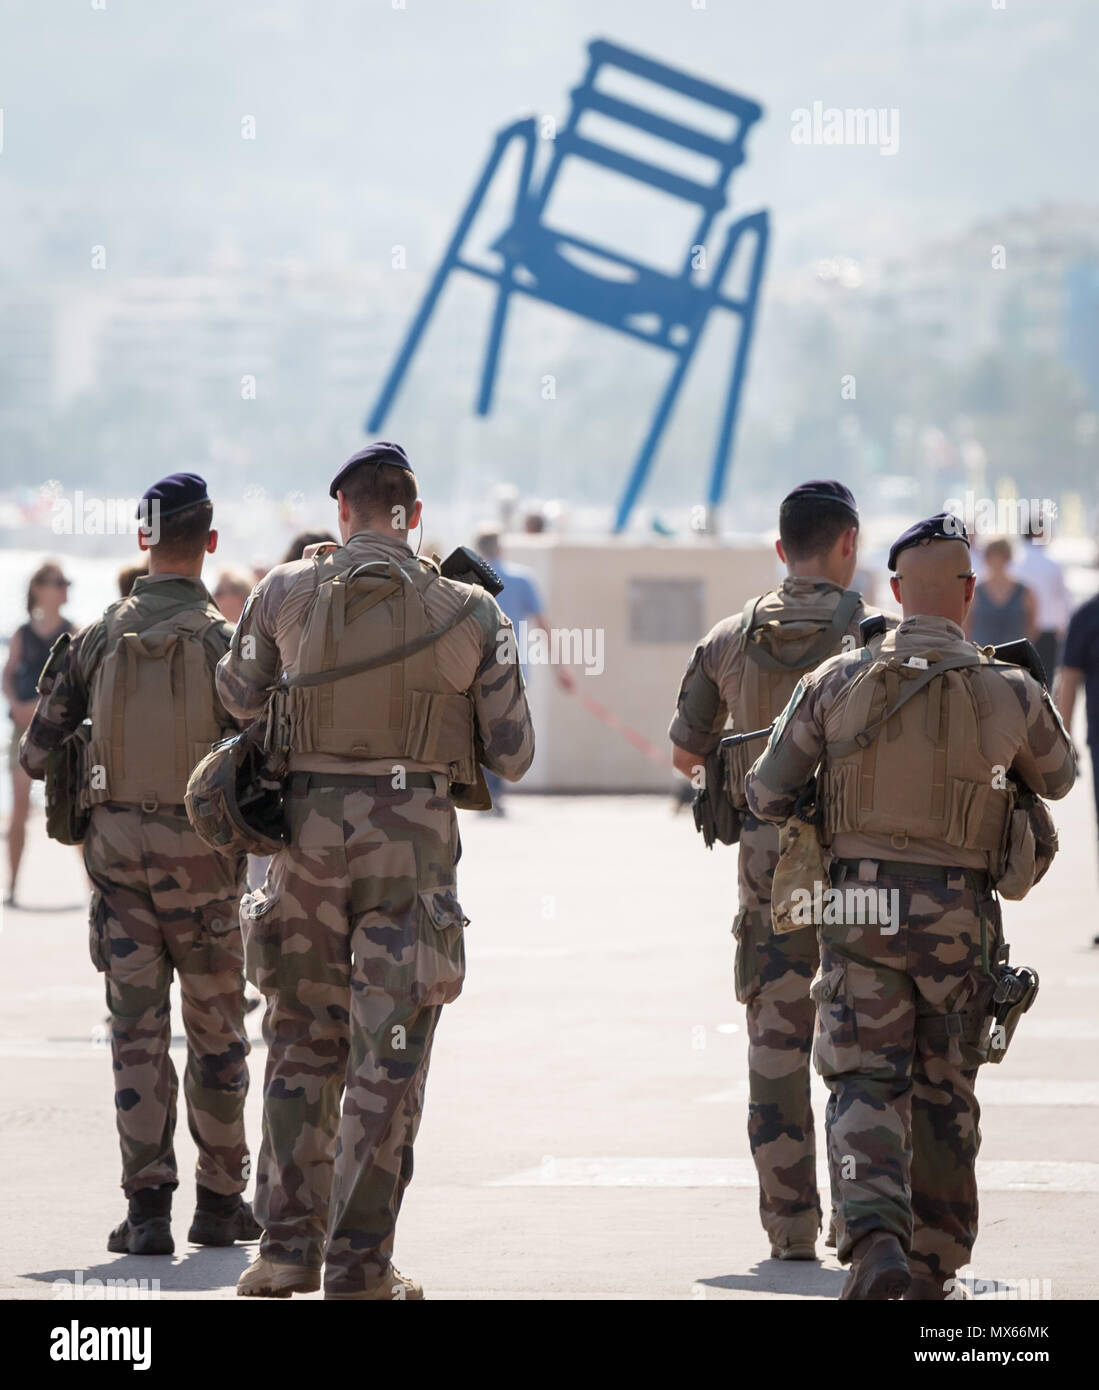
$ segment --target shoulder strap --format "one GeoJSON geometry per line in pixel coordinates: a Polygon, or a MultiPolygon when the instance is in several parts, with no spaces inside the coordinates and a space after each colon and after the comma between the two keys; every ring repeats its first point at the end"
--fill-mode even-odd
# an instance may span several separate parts
{"type": "Polygon", "coordinates": [[[892,705],[887,708],[879,719],[852,738],[828,745],[827,753],[832,758],[844,758],[870,746],[885,725],[910,699],[933,681],[950,670],[976,666],[981,664],[980,653],[972,652],[949,656],[931,665],[916,678],[910,681],[892,705]]]}
{"type": "Polygon", "coordinates": [[[745,628],[746,654],[764,670],[775,672],[790,672],[807,670],[818,665],[831,654],[848,626],[861,600],[861,593],[853,590],[845,590],[841,595],[826,627],[807,651],[792,665],[783,662],[759,644],[747,642],[751,631],[750,626],[745,628]]]}
{"type": "Polygon", "coordinates": [[[367,659],[327,670],[290,676],[270,689],[324,685],[351,676],[403,661],[434,643],[468,617],[485,592],[480,586],[474,586],[456,613],[441,626],[397,647],[367,659]]]}

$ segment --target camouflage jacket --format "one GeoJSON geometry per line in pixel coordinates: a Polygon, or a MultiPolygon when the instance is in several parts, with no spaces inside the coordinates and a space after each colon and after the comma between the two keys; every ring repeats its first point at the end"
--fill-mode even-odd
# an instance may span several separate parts
{"type": "MultiPolygon", "coordinates": [[[[534,731],[514,642],[502,639],[511,624],[487,592],[470,614],[434,645],[440,672],[455,691],[471,693],[484,766],[507,780],[518,781],[529,767],[534,755],[534,731]]],[[[226,706],[246,721],[257,717],[265,708],[269,689],[295,662],[306,615],[317,585],[317,570],[310,557],[273,567],[251,593],[227,654],[217,667],[217,689],[226,706]]],[[[371,775],[389,774],[393,759],[350,759],[327,754],[294,752],[291,756],[291,769],[371,775]]],[[[390,559],[407,559],[413,553],[403,540],[380,533],[363,530],[350,538],[344,548],[359,563],[390,559]]],[[[440,625],[458,611],[469,592],[469,585],[443,579],[428,589],[427,606],[430,619],[440,625]]],[[[407,759],[403,760],[411,770],[444,770],[407,759]]]]}
{"type": "MultiPolygon", "coordinates": [[[[74,634],[57,671],[53,675],[50,690],[39,698],[34,715],[20,743],[20,764],[31,778],[43,779],[48,756],[90,714],[90,693],[94,677],[105,650],[107,634],[105,618],[113,609],[108,608],[105,615],[74,634]]],[[[192,597],[197,607],[213,602],[201,580],[179,575],[160,574],[138,577],[131,593],[136,597],[153,585],[172,585],[168,596],[182,600],[192,597]]],[[[205,638],[212,679],[215,666],[229,648],[231,628],[227,622],[210,628],[205,638]]],[[[215,700],[222,727],[232,727],[238,722],[215,700]]]]}
{"type": "MultiPolygon", "coordinates": [[[[827,764],[829,738],[836,739],[836,709],[842,693],[864,664],[864,650],[831,658],[802,679],[778,721],[766,748],[747,776],[745,787],[750,810],[761,819],[781,824],[790,816],[796,800],[822,763],[827,764]]],[[[991,763],[1001,765],[1034,793],[1055,800],[1065,795],[1075,780],[1075,757],[1072,744],[1046,690],[1021,667],[1004,666],[981,668],[991,702],[991,714],[980,723],[981,753],[991,763]]],[[[899,850],[887,836],[836,834],[831,852],[838,858],[866,858],[987,868],[990,860],[984,851],[959,847],[940,841],[915,841],[899,850]]],[[[898,651],[949,650],[965,644],[963,629],[946,619],[919,615],[905,619],[892,636],[898,651]]]]}
{"type": "MultiPolygon", "coordinates": [[[[676,710],[668,731],[671,743],[704,759],[717,747],[736,700],[746,660],[742,617],[739,613],[719,621],[696,647],[681,683],[676,710]]],[[[825,617],[834,609],[838,596],[844,592],[841,586],[824,579],[787,577],[777,591],[782,598],[801,606],[820,606],[825,617]]],[[[851,638],[855,647],[859,646],[859,623],[879,611],[859,603],[843,635],[851,638]]],[[[894,627],[900,619],[887,614],[888,626],[894,627]]],[[[773,709],[769,717],[773,719],[781,710],[773,709]]]]}

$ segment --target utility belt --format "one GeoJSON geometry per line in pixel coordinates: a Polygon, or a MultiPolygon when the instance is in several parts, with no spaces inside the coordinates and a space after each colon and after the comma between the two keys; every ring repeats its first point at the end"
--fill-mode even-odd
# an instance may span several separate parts
{"type": "Polygon", "coordinates": [[[961,866],[944,866],[902,861],[879,860],[867,857],[861,859],[847,858],[833,859],[831,866],[832,882],[837,885],[849,879],[858,879],[863,882],[874,882],[880,877],[894,877],[933,882],[948,888],[956,885],[954,880],[961,880],[961,885],[981,896],[987,896],[993,890],[993,881],[989,871],[961,866]],[[874,872],[871,876],[867,876],[864,866],[871,866],[874,872]]]}
{"type": "Polygon", "coordinates": [[[369,792],[389,792],[415,788],[436,789],[440,782],[446,783],[445,773],[405,773],[399,786],[394,786],[393,775],[342,774],[313,771],[290,772],[287,783],[287,794],[296,797],[305,796],[310,790],[342,787],[369,792]]]}

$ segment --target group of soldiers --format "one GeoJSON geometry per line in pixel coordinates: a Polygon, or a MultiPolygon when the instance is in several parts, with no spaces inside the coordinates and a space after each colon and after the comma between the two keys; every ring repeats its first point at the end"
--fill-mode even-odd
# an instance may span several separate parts
{"type": "Polygon", "coordinates": [[[148,489],[138,510],[150,572],[96,622],[56,644],[39,681],[40,698],[20,748],[23,768],[41,779],[51,758],[89,719],[84,859],[93,884],[89,950],[106,983],[126,1217],[107,1240],[111,1252],[170,1255],[177,1079],[170,1055],[170,983],[177,972],[188,1047],[184,1086],[189,1125],[199,1153],[192,1242],[213,1245],[260,1239],[259,1254],[237,1283],[240,1295],[281,1297],[320,1289],[331,1299],[422,1299],[422,1287],[391,1264],[395,1225],[411,1168],[433,1037],[442,1006],[459,995],[464,975],[463,916],[455,888],[459,838],[451,787],[475,782],[479,764],[511,782],[523,776],[534,755],[533,729],[513,644],[498,640],[508,621],[484,587],[446,578],[407,544],[422,511],[413,469],[400,446],[380,441],[352,456],[331,483],[342,543],[312,546],[301,560],[277,565],[257,585],[233,631],[201,583],[203,561],[218,545],[206,483],[195,474],[174,474],[148,489]],[[272,858],[263,887],[246,893],[246,858],[233,841],[216,849],[197,833],[184,807],[188,781],[204,753],[261,715],[280,680],[290,687],[284,844],[272,858]],[[242,1117],[248,1081],[242,966],[266,1000],[263,1132],[255,1176],[254,1214],[241,1195],[252,1173],[242,1117]]]}
{"type": "MultiPolygon", "coordinates": [[[[810,1053],[831,1094],[825,1119],[832,1206],[826,1242],[850,1269],[841,1297],[853,1300],[964,1298],[958,1270],[968,1263],[977,1232],[978,1068],[1006,1040],[992,1029],[1007,960],[996,888],[1017,898],[1027,890],[1027,798],[1062,798],[1075,780],[1074,749],[1046,688],[1034,674],[966,641],[962,625],[976,585],[963,521],[944,513],[908,528],[889,551],[890,588],[903,616],[871,615],[851,587],[857,564],[859,520],[855,498],[841,482],[820,479],[794,489],[781,504],[777,550],[788,571],[782,585],[715,626],[696,648],[684,677],[670,731],[676,767],[699,784],[720,775],[739,815],[739,911],[734,922],[736,995],[747,1011],[750,1143],[759,1177],[761,1219],[775,1259],[813,1259],[822,1222],[809,1079],[810,1053]],[[781,832],[808,802],[822,847],[804,888],[840,890],[840,906],[791,931],[773,912],[781,832]],[[738,733],[772,727],[767,744],[733,742],[718,774],[713,760],[730,721],[738,733]],[[896,909],[866,918],[867,889],[896,909]]],[[[1029,875],[1035,878],[1035,844],[1030,839],[1029,875]]]]}
{"type": "MultiPolygon", "coordinates": [[[[455,794],[488,772],[519,780],[533,760],[534,732],[508,621],[484,586],[445,575],[408,546],[422,509],[412,465],[399,445],[379,441],[354,454],[331,482],[341,543],[322,543],[268,572],[231,629],[202,585],[203,561],[218,545],[206,483],[195,474],[173,474],[147,489],[138,512],[149,571],[96,622],[53,646],[19,758],[36,779],[81,730],[86,741],[84,859],[93,884],[89,951],[106,984],[126,1217],[107,1239],[111,1252],[170,1255],[177,1079],[170,1055],[170,983],[177,973],[188,1046],[183,1095],[198,1156],[192,1242],[217,1246],[259,1239],[258,1255],[237,1283],[239,1295],[279,1297],[321,1289],[331,1299],[423,1298],[422,1286],[393,1267],[392,1253],[440,1010],[461,992],[465,966],[455,794]],[[195,765],[270,720],[276,691],[285,738],[280,834],[262,886],[247,891],[245,856],[234,837],[211,837],[194,813],[195,765]],[[252,1209],[242,1195],[252,1174],[243,1121],[249,1046],[244,1027],[244,974],[265,996],[263,1124],[252,1209]]],[[[729,732],[774,727],[766,746],[741,744],[726,780],[741,822],[734,986],[748,1016],[751,1147],[759,1173],[761,1218],[776,1259],[813,1259],[822,1222],[809,1091],[810,1050],[831,1091],[827,1120],[831,1199],[828,1242],[851,1267],[844,1298],[946,1297],[976,1238],[977,1067],[987,1054],[987,1021],[1003,950],[995,882],[1009,801],[996,769],[1043,798],[1063,796],[1075,777],[1073,748],[1043,686],[1023,670],[977,651],[960,628],[974,589],[964,526],[944,515],[909,529],[890,552],[891,589],[903,612],[865,639],[868,611],[851,587],[860,528],[854,497],[836,481],[799,486],[781,505],[778,550],[789,577],[710,632],[690,660],[670,732],[678,769],[694,778],[729,732]],[[900,909],[888,926],[855,918],[778,933],[771,914],[781,832],[814,786],[831,887],[849,881],[891,891],[900,909]]]]}

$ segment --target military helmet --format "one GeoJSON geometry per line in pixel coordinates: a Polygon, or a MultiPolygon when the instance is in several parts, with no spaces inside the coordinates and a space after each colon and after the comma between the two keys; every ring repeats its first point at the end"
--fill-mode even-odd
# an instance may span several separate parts
{"type": "Polygon", "coordinates": [[[274,853],[286,844],[281,784],[265,771],[262,748],[251,729],[216,743],[191,773],[186,789],[185,806],[191,825],[202,840],[215,850],[228,857],[248,853],[264,856],[274,853]]]}

